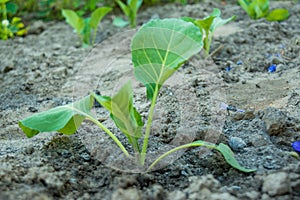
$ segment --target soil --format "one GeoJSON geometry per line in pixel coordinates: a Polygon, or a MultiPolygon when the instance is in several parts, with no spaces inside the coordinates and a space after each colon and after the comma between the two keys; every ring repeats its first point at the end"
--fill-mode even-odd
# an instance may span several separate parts
{"type": "MultiPolygon", "coordinates": [[[[269,22],[263,19],[251,20],[240,7],[230,1],[205,2],[189,5],[169,4],[145,8],[140,11],[138,22],[139,26],[152,18],[166,18],[186,16],[201,18],[207,16],[215,7],[221,9],[223,19],[236,14],[236,20],[217,30],[210,52],[214,52],[209,59],[204,59],[201,53],[188,61],[162,88],[158,100],[149,147],[149,161],[171,147],[200,139],[218,144],[221,142],[229,145],[235,153],[235,157],[243,167],[258,169],[252,173],[243,173],[229,166],[219,153],[202,148],[189,149],[169,157],[154,170],[146,173],[124,158],[115,145],[101,130],[89,122],[85,122],[76,134],[68,136],[53,132],[40,134],[32,138],[27,138],[18,126],[18,121],[32,114],[74,101],[94,90],[106,95],[113,95],[129,78],[133,83],[135,105],[145,120],[149,106],[144,87],[134,80],[129,47],[130,41],[136,30],[111,27],[112,15],[103,21],[101,30],[97,36],[98,45],[88,48],[82,48],[78,37],[65,22],[32,22],[28,36],[0,42],[0,107],[1,111],[0,132],[0,199],[136,199],[170,199],[174,200],[197,199],[300,199],[300,169],[299,162],[291,146],[292,141],[300,140],[300,25],[300,4],[294,1],[272,2],[271,7],[284,7],[289,9],[291,16],[284,22],[269,22]],[[223,102],[246,112],[228,111],[220,107],[223,102]],[[276,72],[268,72],[268,67],[275,63],[277,67],[276,72]]],[[[113,125],[106,111],[101,107],[96,107],[94,111],[99,119],[123,141],[127,141],[113,125]]]]}

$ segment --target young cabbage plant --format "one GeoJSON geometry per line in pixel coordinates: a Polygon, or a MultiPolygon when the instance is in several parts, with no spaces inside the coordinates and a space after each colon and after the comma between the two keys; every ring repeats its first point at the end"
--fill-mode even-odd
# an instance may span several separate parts
{"type": "Polygon", "coordinates": [[[137,13],[139,9],[143,2],[143,0],[127,0],[127,5],[122,2],[121,0],[116,0],[117,4],[119,5],[121,9],[128,19],[130,21],[126,21],[119,17],[116,17],[113,22],[114,25],[118,27],[124,27],[130,24],[131,28],[135,28],[136,27],[136,23],[137,13]]]}
{"type": "Polygon", "coordinates": [[[221,16],[221,11],[218,9],[214,8],[212,13],[207,17],[206,17],[203,19],[195,19],[188,17],[184,17],[183,20],[191,22],[195,24],[199,28],[203,35],[203,39],[204,45],[203,47],[207,56],[209,55],[211,43],[212,43],[213,37],[215,31],[218,27],[222,26],[230,21],[235,19],[236,17],[237,16],[233,16],[227,19],[222,19],[221,16]]]}
{"type": "Polygon", "coordinates": [[[85,46],[89,45],[93,45],[95,42],[98,25],[101,21],[112,9],[109,7],[101,7],[92,12],[91,17],[85,18],[80,17],[75,11],[71,10],[63,9],[62,11],[62,15],[66,18],[66,22],[71,26],[73,27],[76,33],[77,33],[81,40],[83,45],[85,46]],[[92,39],[91,36],[91,32],[93,32],[92,35],[92,39]]]}
{"type": "Polygon", "coordinates": [[[269,21],[281,21],[287,19],[289,16],[289,11],[285,9],[279,8],[280,9],[275,9],[270,12],[269,11],[269,0],[238,0],[238,1],[240,5],[247,13],[250,18],[255,19],[265,18],[269,21]]]}
{"type": "MultiPolygon", "coordinates": [[[[143,133],[144,124],[140,114],[133,104],[133,94],[131,81],[122,86],[120,90],[112,97],[99,95],[92,93],[80,100],[70,104],[50,109],[50,110],[38,113],[19,121],[19,125],[28,137],[32,137],[41,132],[57,131],[66,134],[73,134],[85,119],[92,121],[102,129],[116,144],[128,158],[136,158],[136,164],[144,167],[147,157],[148,139],[150,137],[154,111],[159,92],[165,81],[188,59],[199,52],[203,46],[202,39],[202,34],[194,24],[180,19],[167,19],[161,20],[157,19],[149,22],[141,27],[132,40],[131,45],[132,60],[134,67],[134,77],[146,87],[146,93],[147,97],[151,103],[146,124],[145,132],[143,133]],[[91,111],[95,100],[108,110],[111,118],[119,129],[126,137],[134,152],[134,155],[130,154],[126,147],[122,143],[113,133],[94,117],[91,111]]],[[[231,166],[243,172],[250,172],[255,170],[243,168],[235,159],[234,155],[228,146],[222,143],[218,145],[203,141],[197,141],[177,147],[165,153],[157,158],[152,164],[148,166],[148,172],[161,160],[170,154],[184,148],[202,146],[214,149],[220,152],[231,166]]]]}

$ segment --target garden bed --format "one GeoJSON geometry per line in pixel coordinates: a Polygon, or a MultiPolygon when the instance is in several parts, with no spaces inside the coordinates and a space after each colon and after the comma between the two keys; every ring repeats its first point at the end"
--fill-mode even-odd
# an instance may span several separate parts
{"type": "MultiPolygon", "coordinates": [[[[300,3],[288,2],[272,2],[272,6],[289,8],[290,18],[282,22],[269,22],[263,19],[251,20],[237,4],[202,3],[184,6],[177,4],[170,4],[147,8],[140,11],[138,22],[139,26],[152,18],[166,18],[186,16],[200,18],[207,16],[216,7],[222,11],[222,17],[227,18],[236,15],[236,19],[218,30],[212,44],[212,57],[204,60],[200,54],[189,60],[162,88],[156,110],[152,132],[153,142],[149,144],[150,154],[155,151],[163,151],[176,138],[181,138],[180,143],[199,139],[217,143],[221,142],[231,146],[239,163],[245,167],[258,169],[252,173],[242,173],[230,167],[219,153],[201,148],[194,148],[186,151],[176,159],[172,156],[169,164],[149,173],[140,173],[110,158],[114,148],[113,144],[105,134],[89,122],[85,122],[76,134],[69,136],[53,133],[44,133],[29,139],[24,134],[18,126],[18,121],[37,112],[69,103],[87,94],[92,90],[97,90],[106,95],[114,94],[124,81],[133,76],[129,45],[136,30],[112,27],[110,15],[103,22],[96,39],[99,44],[85,49],[81,47],[78,37],[65,22],[33,22],[27,36],[0,42],[0,127],[0,199],[170,199],[174,200],[189,199],[297,199],[300,195],[300,175],[299,160],[292,156],[291,143],[300,139],[300,28],[300,3]],[[235,106],[245,112],[228,111],[219,107],[221,102],[235,106]],[[267,68],[276,63],[276,72],[269,72],[267,68]],[[184,106],[181,102],[187,102],[184,106]]],[[[134,86],[135,97],[135,105],[144,118],[147,114],[148,105],[144,89],[137,82],[134,86]]],[[[103,108],[96,108],[99,119],[111,129],[115,129],[103,108]]]]}

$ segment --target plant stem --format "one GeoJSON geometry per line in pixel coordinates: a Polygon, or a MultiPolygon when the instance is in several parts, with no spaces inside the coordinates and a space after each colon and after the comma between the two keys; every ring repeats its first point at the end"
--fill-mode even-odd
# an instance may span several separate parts
{"type": "Polygon", "coordinates": [[[3,15],[3,19],[1,20],[7,20],[7,15],[6,4],[4,3],[3,2],[1,6],[2,6],[1,10],[2,8],[3,15]]]}
{"type": "Polygon", "coordinates": [[[157,83],[155,89],[151,103],[150,109],[149,112],[148,119],[147,121],[145,134],[143,142],[142,150],[140,154],[140,161],[141,165],[144,165],[147,151],[148,143],[148,139],[150,135],[151,129],[151,123],[152,125],[154,111],[157,97],[159,89],[158,86],[158,84],[157,83]]]}
{"type": "Polygon", "coordinates": [[[109,135],[113,140],[116,143],[126,156],[129,156],[129,154],[125,147],[123,145],[115,135],[101,123],[97,120],[91,117],[87,116],[88,119],[93,122],[109,135]]]}
{"type": "Polygon", "coordinates": [[[79,113],[84,116],[89,120],[93,122],[104,131],[108,134],[119,147],[123,152],[126,156],[129,156],[129,154],[125,147],[123,145],[115,135],[101,123],[96,119],[94,118],[90,115],[86,113],[81,111],[81,110],[76,109],[73,107],[71,107],[79,113]]]}
{"type": "Polygon", "coordinates": [[[187,144],[179,146],[168,151],[160,156],[148,167],[147,172],[157,164],[160,160],[173,153],[176,151],[186,148],[192,147],[205,146],[206,148],[217,149],[217,146],[215,144],[201,141],[196,141],[198,142],[194,142],[187,144]]]}
{"type": "Polygon", "coordinates": [[[96,37],[97,32],[97,28],[93,30],[93,32],[92,43],[90,44],[91,46],[94,45],[96,37]]]}

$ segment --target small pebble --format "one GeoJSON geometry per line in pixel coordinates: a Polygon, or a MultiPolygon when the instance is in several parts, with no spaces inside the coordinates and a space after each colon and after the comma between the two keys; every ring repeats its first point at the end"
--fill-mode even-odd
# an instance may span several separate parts
{"type": "Polygon", "coordinates": [[[240,60],[239,60],[235,63],[238,65],[242,65],[244,63],[240,60]]]}
{"type": "Polygon", "coordinates": [[[33,112],[38,112],[38,109],[34,107],[30,106],[28,109],[28,111],[33,112]]]}
{"type": "Polygon", "coordinates": [[[90,162],[90,155],[87,153],[82,153],[80,156],[83,160],[88,162],[89,160],[90,162]]]}
{"type": "Polygon", "coordinates": [[[229,146],[235,151],[239,151],[243,149],[244,147],[245,149],[246,144],[241,138],[237,137],[230,137],[229,142],[229,146]]]}

